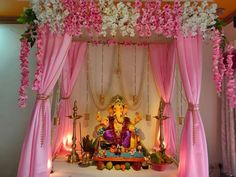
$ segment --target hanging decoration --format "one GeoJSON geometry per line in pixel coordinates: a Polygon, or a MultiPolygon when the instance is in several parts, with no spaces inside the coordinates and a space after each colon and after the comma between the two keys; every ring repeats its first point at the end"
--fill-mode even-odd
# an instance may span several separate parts
{"type": "MultiPolygon", "coordinates": [[[[88,48],[87,52],[88,68],[88,85],[89,93],[91,96],[91,98],[96,107],[99,111],[103,111],[106,110],[110,103],[111,102],[105,103],[105,99],[104,98],[104,103],[103,106],[100,102],[100,96],[98,100],[97,97],[97,96],[94,90],[94,88],[92,84],[92,72],[91,74],[92,69],[90,69],[90,66],[91,58],[89,54],[90,48],[88,48]]],[[[112,85],[113,79],[112,74],[111,74],[110,74],[109,77],[107,90],[103,91],[103,95],[107,95],[107,92],[108,94],[110,87],[108,86],[112,85]]],[[[115,60],[112,60],[111,67],[111,71],[110,73],[112,73],[114,71],[115,64],[115,60]]],[[[113,50],[113,55],[115,55],[115,53],[113,50]]],[[[115,50],[115,47],[112,49],[115,50]]],[[[113,58],[116,56],[111,57],[113,58]]]]}
{"type": "Polygon", "coordinates": [[[35,13],[40,24],[48,24],[52,32],[64,32],[64,22],[65,18],[69,15],[69,11],[65,8],[61,2],[61,0],[48,0],[44,1],[40,0],[38,1],[34,1],[36,2],[32,3],[32,8],[35,13]]]}
{"type": "Polygon", "coordinates": [[[101,91],[100,89],[101,92],[99,98],[99,102],[103,105],[104,105],[105,99],[105,97],[103,91],[104,87],[103,89],[104,80],[103,76],[104,64],[104,45],[102,45],[102,50],[101,65],[101,91]]]}
{"type": "MultiPolygon", "coordinates": [[[[88,56],[87,56],[86,65],[86,104],[85,111],[86,111],[84,115],[84,119],[87,120],[89,120],[89,109],[88,111],[89,107],[89,63],[88,56]]],[[[87,54],[88,55],[89,48],[89,44],[87,47],[87,54]]]]}
{"type": "Polygon", "coordinates": [[[29,65],[28,58],[30,51],[30,46],[31,48],[34,44],[37,36],[37,29],[38,27],[35,21],[37,21],[36,15],[32,9],[26,9],[20,16],[17,20],[18,22],[23,24],[27,24],[27,28],[23,34],[21,35],[20,42],[20,61],[21,79],[19,91],[18,104],[20,108],[22,108],[26,107],[27,103],[28,95],[27,97],[26,91],[29,86],[29,65]]]}
{"type": "MultiPolygon", "coordinates": [[[[120,63],[118,66],[121,68],[118,68],[118,70],[120,73],[119,78],[120,86],[122,94],[127,102],[127,104],[130,110],[137,110],[139,107],[141,103],[141,99],[144,87],[145,67],[146,56],[147,50],[143,53],[143,55],[142,59],[143,59],[142,67],[140,75],[141,76],[140,81],[138,93],[136,89],[136,94],[134,98],[134,94],[131,99],[132,99],[133,104],[130,104],[129,101],[129,95],[126,93],[124,77],[124,72],[122,68],[123,67],[120,67],[120,63]]],[[[121,58],[120,54],[121,52],[120,45],[118,45],[117,54],[117,59],[119,62],[119,63],[121,62],[121,58]]],[[[136,77],[134,73],[134,75],[134,88],[136,87],[135,79],[136,77]]],[[[136,67],[137,66],[134,66],[134,70],[136,67]]]]}
{"type": "Polygon", "coordinates": [[[138,101],[137,92],[137,87],[136,89],[137,85],[136,87],[137,83],[137,65],[136,50],[136,46],[134,46],[134,66],[133,64],[134,68],[134,86],[133,84],[134,90],[133,101],[133,105],[136,105],[138,101]]]}
{"type": "Polygon", "coordinates": [[[147,95],[147,108],[146,121],[151,121],[150,108],[150,54],[149,50],[147,50],[148,54],[147,63],[147,71],[146,75],[147,75],[146,81],[147,79],[147,85],[146,83],[147,87],[147,93],[146,91],[147,95]]]}
{"type": "MultiPolygon", "coordinates": [[[[25,10],[18,20],[19,23],[27,24],[27,30],[22,34],[21,43],[20,56],[23,64],[21,65],[22,75],[22,79],[21,86],[19,90],[19,104],[21,108],[26,106],[27,95],[26,95],[28,71],[27,66],[27,60],[29,52],[29,44],[32,48],[37,38],[37,68],[35,74],[35,78],[32,89],[37,91],[39,88],[43,67],[42,63],[43,57],[42,45],[43,45],[42,37],[47,27],[51,32],[58,33],[67,33],[71,35],[88,35],[92,37],[106,36],[117,37],[115,36],[132,37],[150,37],[155,34],[170,38],[176,38],[180,31],[186,36],[195,36],[200,33],[206,39],[212,38],[213,42],[213,66],[214,80],[216,83],[217,92],[220,93],[223,79],[227,68],[228,74],[230,73],[227,63],[230,59],[230,56],[224,56],[225,51],[230,49],[225,48],[226,44],[225,39],[221,30],[222,26],[216,14],[217,6],[215,3],[208,4],[207,0],[201,2],[191,2],[187,0],[181,4],[179,0],[174,0],[174,3],[167,3],[163,5],[161,0],[141,2],[141,0],[137,0],[133,3],[120,1],[116,2],[112,0],[100,0],[97,2],[93,0],[88,1],[84,0],[40,0],[32,2],[32,7],[25,10]]],[[[106,44],[115,44],[114,40],[108,40],[106,44]]],[[[232,85],[232,79],[227,79],[228,85],[232,85]]],[[[128,42],[124,42],[124,45],[133,45],[128,42]]],[[[96,41],[100,38],[91,38],[96,41]]],[[[228,98],[233,97],[230,93],[228,98]]]]}
{"type": "Polygon", "coordinates": [[[125,3],[121,1],[116,4],[115,5],[113,1],[100,1],[100,6],[102,13],[102,30],[101,34],[106,37],[108,32],[110,29],[110,35],[112,36],[116,36],[117,32],[119,31],[122,36],[127,36],[134,37],[135,35],[135,27],[137,19],[139,15],[132,6],[130,2],[125,3]]]}
{"type": "Polygon", "coordinates": [[[222,45],[225,45],[222,43],[224,43],[221,32],[217,29],[215,29],[213,35],[213,58],[212,56],[213,62],[213,78],[215,82],[216,86],[216,90],[219,95],[222,90],[222,85],[225,69],[224,61],[223,52],[221,48],[222,45]]]}
{"type": "Polygon", "coordinates": [[[97,4],[93,0],[89,1],[81,0],[78,1],[74,0],[48,0],[44,1],[40,0],[33,3],[32,8],[37,18],[37,24],[48,24],[52,32],[66,32],[73,35],[80,35],[83,33],[87,33],[91,36],[93,31],[98,35],[106,36],[109,35],[114,36],[119,35],[133,37],[137,35],[142,37],[147,36],[151,36],[153,33],[163,35],[166,37],[176,37],[179,30],[182,30],[184,34],[196,36],[198,30],[203,33],[204,38],[214,24],[217,18],[216,13],[217,4],[213,3],[209,6],[206,0],[202,1],[201,6],[198,2],[191,3],[187,0],[182,6],[179,0],[174,0],[173,4],[168,3],[163,6],[161,0],[153,1],[147,1],[143,3],[139,0],[135,0],[134,4],[129,2],[125,3],[121,1],[117,3],[112,0],[100,0],[97,4]]]}
{"type": "Polygon", "coordinates": [[[201,32],[204,38],[210,37],[209,36],[209,32],[210,32],[214,29],[214,25],[216,24],[217,15],[216,14],[217,6],[214,2],[210,5],[209,6],[207,0],[203,0],[199,6],[199,3],[195,1],[192,3],[189,1],[185,1],[183,9],[182,20],[182,30],[185,35],[185,36],[192,35],[190,36],[195,36],[200,32],[201,32]]]}
{"type": "Polygon", "coordinates": [[[213,38],[212,36],[213,46],[213,58],[212,56],[213,64],[213,78],[216,86],[216,90],[219,95],[221,94],[224,78],[225,78],[226,89],[226,93],[230,108],[232,108],[236,107],[236,83],[234,75],[235,70],[233,67],[233,51],[235,50],[233,46],[227,43],[226,37],[224,35],[222,31],[222,27],[223,26],[219,25],[214,29],[213,38]]]}
{"type": "Polygon", "coordinates": [[[30,50],[29,42],[27,40],[23,39],[21,41],[20,56],[21,65],[20,63],[21,74],[21,83],[19,91],[19,96],[18,101],[19,107],[23,108],[26,107],[26,104],[28,97],[26,94],[26,91],[29,85],[29,68],[28,57],[30,50]]]}
{"type": "Polygon", "coordinates": [[[36,43],[37,48],[36,59],[36,65],[37,65],[33,84],[32,89],[33,90],[38,91],[40,86],[41,79],[43,72],[43,57],[44,53],[43,48],[43,36],[46,31],[46,27],[45,25],[41,25],[38,29],[38,33],[36,43]]]}
{"type": "Polygon", "coordinates": [[[81,35],[82,33],[86,33],[90,36],[95,35],[97,35],[101,33],[102,23],[102,18],[101,13],[98,6],[97,5],[93,0],[89,1],[82,0],[76,1],[78,0],[64,0],[62,1],[66,9],[70,12],[68,15],[65,19],[64,24],[65,22],[65,31],[70,34],[73,35],[81,35]]]}
{"type": "Polygon", "coordinates": [[[174,1],[174,4],[172,8],[170,4],[163,5],[165,6],[161,9],[161,0],[153,1],[147,1],[143,9],[142,4],[140,0],[136,0],[135,3],[136,10],[140,15],[140,16],[137,21],[136,29],[139,34],[142,38],[144,36],[150,37],[151,36],[153,32],[159,35],[163,35],[167,37],[176,37],[181,25],[181,20],[182,8],[180,2],[177,0],[174,1]]]}
{"type": "Polygon", "coordinates": [[[232,61],[233,56],[232,54],[234,49],[232,45],[230,45],[230,44],[226,46],[226,51],[227,55],[226,60],[227,64],[226,69],[225,75],[226,73],[226,82],[227,80],[226,89],[227,87],[226,94],[229,101],[229,105],[232,109],[233,108],[236,106],[236,83],[234,75],[234,69],[232,68],[233,66],[233,59],[232,61]]]}

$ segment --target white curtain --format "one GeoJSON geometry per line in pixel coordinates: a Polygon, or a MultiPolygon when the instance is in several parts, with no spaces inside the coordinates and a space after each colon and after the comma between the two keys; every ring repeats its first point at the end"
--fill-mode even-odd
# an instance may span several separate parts
{"type": "Polygon", "coordinates": [[[142,121],[136,125],[143,131],[141,136],[144,138],[143,142],[147,148],[153,148],[154,143],[156,127],[156,119],[152,118],[151,121],[146,121],[147,107],[149,102],[149,113],[151,116],[157,115],[158,110],[159,98],[152,75],[151,70],[149,73],[149,101],[147,98],[147,65],[148,55],[147,46],[136,46],[136,63],[135,60],[135,46],[130,46],[104,45],[102,48],[102,45],[89,44],[87,49],[88,53],[79,75],[73,92],[71,98],[78,101],[79,113],[82,114],[86,111],[86,105],[88,105],[89,119],[87,122],[82,119],[82,136],[89,134],[93,134],[94,128],[98,123],[96,120],[96,115],[99,110],[102,117],[106,117],[108,115],[107,106],[110,104],[111,98],[118,94],[126,98],[129,106],[128,115],[132,120],[135,116],[135,112],[139,112],[142,117],[142,121]],[[137,104],[133,105],[133,97],[135,90],[135,84],[136,86],[136,93],[138,98],[140,98],[137,104]],[[88,104],[86,98],[86,82],[89,82],[89,95],[88,104]],[[104,100],[103,104],[100,103],[101,88],[103,88],[104,100]],[[86,65],[87,60],[89,66],[87,71],[86,65]],[[87,72],[89,75],[88,80],[86,76],[87,72]],[[123,84],[123,91],[122,87],[123,84]]]}

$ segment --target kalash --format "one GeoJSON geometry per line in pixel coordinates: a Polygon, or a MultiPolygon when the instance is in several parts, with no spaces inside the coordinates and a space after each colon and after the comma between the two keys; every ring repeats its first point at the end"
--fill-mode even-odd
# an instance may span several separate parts
{"type": "Polygon", "coordinates": [[[106,161],[125,162],[123,161],[130,162],[143,162],[144,160],[143,152],[143,148],[139,134],[140,133],[139,129],[134,126],[142,120],[141,116],[137,112],[134,118],[130,119],[127,115],[128,108],[127,104],[125,104],[124,100],[121,96],[117,95],[112,99],[111,103],[108,108],[109,115],[104,118],[98,112],[96,118],[99,123],[100,124],[96,126],[95,131],[98,137],[98,145],[96,149],[96,152],[93,159],[96,161],[106,161]]]}

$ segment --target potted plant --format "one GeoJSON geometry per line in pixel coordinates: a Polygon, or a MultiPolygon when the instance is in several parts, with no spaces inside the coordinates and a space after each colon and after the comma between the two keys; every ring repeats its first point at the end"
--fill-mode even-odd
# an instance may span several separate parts
{"type": "Polygon", "coordinates": [[[95,147],[97,142],[96,140],[90,139],[89,135],[88,135],[84,137],[83,137],[81,142],[80,143],[82,150],[83,150],[82,157],[81,162],[82,160],[83,165],[88,165],[90,162],[95,151],[95,147]]]}
{"type": "Polygon", "coordinates": [[[166,155],[165,152],[166,151],[159,151],[152,153],[150,156],[151,164],[151,168],[158,171],[164,171],[167,167],[167,166],[173,162],[172,158],[166,155]]]}

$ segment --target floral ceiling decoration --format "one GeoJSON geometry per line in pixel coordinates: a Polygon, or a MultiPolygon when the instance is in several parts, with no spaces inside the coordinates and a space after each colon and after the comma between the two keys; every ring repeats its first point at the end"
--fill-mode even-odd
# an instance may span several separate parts
{"type": "MultiPolygon", "coordinates": [[[[161,2],[163,0],[148,0],[144,2],[140,0],[136,0],[132,3],[128,2],[108,0],[101,0],[97,1],[91,0],[40,0],[36,1],[32,1],[32,8],[26,9],[17,21],[27,25],[26,31],[22,34],[20,54],[21,68],[21,73],[22,77],[19,92],[19,107],[25,107],[27,99],[26,91],[29,85],[29,80],[28,57],[30,50],[30,46],[32,47],[36,40],[37,48],[37,68],[35,74],[35,78],[32,89],[37,91],[41,79],[42,71],[42,58],[44,51],[42,51],[42,37],[47,27],[51,32],[58,33],[67,33],[74,36],[87,35],[91,37],[91,41],[96,41],[98,36],[105,37],[110,37],[106,44],[116,43],[114,40],[116,36],[120,36],[132,38],[135,37],[147,38],[153,35],[161,35],[167,38],[176,38],[180,32],[186,36],[195,36],[200,33],[204,39],[211,39],[213,42],[213,77],[216,84],[217,92],[220,94],[224,77],[226,77],[227,93],[231,107],[236,107],[236,83],[233,76],[234,70],[232,67],[232,55],[233,47],[227,43],[222,31],[222,24],[216,14],[217,5],[214,3],[209,3],[205,0],[200,3],[187,0],[183,3],[177,0],[172,3],[161,2]]],[[[131,44],[128,40],[125,44],[131,44]]]]}
{"type": "Polygon", "coordinates": [[[204,38],[207,37],[214,27],[214,25],[216,24],[217,14],[216,16],[217,5],[215,4],[208,5],[207,1],[202,1],[201,5],[197,4],[199,3],[197,2],[190,3],[190,1],[186,1],[183,6],[182,23],[182,32],[186,35],[190,35],[194,36],[198,34],[198,30],[202,33],[204,38]]]}
{"type": "Polygon", "coordinates": [[[36,15],[39,24],[48,24],[50,27],[51,31],[56,32],[63,32],[64,28],[65,28],[64,24],[65,16],[66,18],[69,14],[69,11],[64,7],[60,0],[57,0],[43,1],[40,0],[33,3],[32,8],[36,15]]]}
{"type": "Polygon", "coordinates": [[[107,31],[111,30],[110,31],[111,36],[116,36],[118,30],[120,32],[122,36],[127,36],[134,37],[135,35],[135,28],[137,20],[140,15],[132,6],[130,2],[125,3],[123,2],[119,2],[115,4],[111,1],[104,1],[100,0],[100,7],[102,14],[102,30],[101,34],[105,36],[107,35],[107,31]]]}

